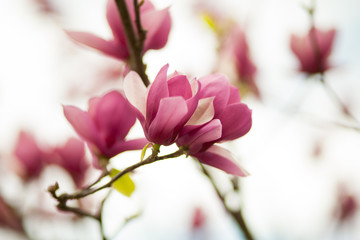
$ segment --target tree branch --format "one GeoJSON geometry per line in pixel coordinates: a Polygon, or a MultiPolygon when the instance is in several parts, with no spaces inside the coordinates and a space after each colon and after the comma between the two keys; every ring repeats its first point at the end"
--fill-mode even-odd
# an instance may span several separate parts
{"type": "Polygon", "coordinates": [[[247,226],[247,225],[243,217],[241,210],[237,210],[237,211],[232,210],[226,205],[225,198],[218,188],[215,182],[209,173],[202,164],[203,163],[199,162],[201,169],[204,174],[209,180],[217,194],[222,203],[226,210],[233,218],[236,222],[242,231],[244,235],[247,240],[254,240],[254,238],[251,233],[247,226]]]}
{"type": "MultiPolygon", "coordinates": [[[[130,65],[131,69],[137,72],[140,76],[145,86],[148,86],[150,83],[148,78],[145,72],[145,66],[143,62],[142,55],[142,44],[138,44],[143,42],[141,34],[138,36],[136,36],[133,25],[125,0],[115,0],[122,22],[124,28],[126,40],[130,55],[130,65]]],[[[136,18],[138,19],[136,24],[141,26],[140,21],[140,17],[139,8],[141,4],[136,4],[135,11],[135,15],[139,15],[136,18]]],[[[138,31],[141,31],[142,27],[138,27],[138,31]]]]}

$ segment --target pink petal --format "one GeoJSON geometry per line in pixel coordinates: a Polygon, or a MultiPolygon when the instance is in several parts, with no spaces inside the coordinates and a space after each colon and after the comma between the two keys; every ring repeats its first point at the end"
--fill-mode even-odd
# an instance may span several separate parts
{"type": "Polygon", "coordinates": [[[238,165],[236,160],[233,157],[231,153],[227,150],[218,146],[211,146],[207,151],[198,153],[194,155],[193,156],[199,159],[199,161],[203,163],[214,167],[224,171],[230,174],[231,174],[243,177],[250,175],[247,171],[238,165]]]}
{"type": "Polygon", "coordinates": [[[134,150],[138,150],[143,149],[148,142],[147,139],[143,138],[141,139],[137,139],[125,141],[117,142],[112,148],[108,150],[108,156],[111,157],[115,156],[120,153],[126,151],[134,150]]]}
{"type": "Polygon", "coordinates": [[[45,154],[40,148],[32,135],[22,130],[19,134],[16,146],[14,152],[20,163],[22,168],[20,174],[25,179],[34,178],[39,176],[44,166],[45,160],[44,158],[45,154]]]}
{"type": "Polygon", "coordinates": [[[126,75],[126,76],[124,80],[124,84],[123,86],[125,94],[128,100],[138,111],[138,115],[140,122],[143,122],[145,118],[146,114],[146,102],[147,90],[140,77],[136,72],[132,71],[126,75]]]}
{"type": "Polygon", "coordinates": [[[233,140],[242,136],[246,134],[251,128],[252,123],[251,110],[246,106],[248,105],[241,103],[236,104],[232,104],[227,107],[219,118],[223,126],[221,140],[233,140]]]}
{"type": "Polygon", "coordinates": [[[182,126],[183,119],[186,115],[188,110],[185,100],[181,97],[170,97],[161,99],[158,111],[154,119],[151,123],[148,129],[147,134],[148,140],[155,143],[164,145],[168,145],[172,144],[175,140],[182,126]]]}
{"type": "Polygon", "coordinates": [[[105,95],[99,100],[97,105],[95,118],[94,120],[106,143],[108,147],[114,144],[116,141],[124,139],[128,133],[130,129],[134,124],[136,120],[135,114],[132,110],[128,102],[118,91],[112,91],[105,95]]]}
{"type": "Polygon", "coordinates": [[[216,119],[214,120],[213,120],[207,124],[187,133],[181,137],[177,140],[177,144],[181,146],[185,146],[189,147],[189,150],[190,154],[196,153],[202,150],[204,144],[206,143],[213,142],[220,138],[222,133],[222,128],[220,120],[216,119]]]}
{"type": "Polygon", "coordinates": [[[157,113],[161,99],[168,97],[169,97],[169,91],[167,81],[167,71],[169,66],[168,64],[164,66],[163,66],[156,77],[153,83],[150,85],[149,90],[146,101],[146,120],[147,122],[151,122],[154,118],[157,113]]]}
{"type": "Polygon", "coordinates": [[[227,104],[229,105],[235,103],[240,103],[241,99],[240,92],[239,94],[239,90],[238,88],[234,86],[230,86],[230,94],[229,99],[227,104]]]}
{"type": "Polygon", "coordinates": [[[229,83],[227,79],[224,75],[218,74],[213,74],[202,78],[198,80],[201,84],[201,93],[200,97],[203,98],[211,97],[215,96],[213,104],[214,105],[215,113],[215,118],[220,115],[225,108],[227,104],[230,92],[229,85],[229,83]]]}
{"type": "Polygon", "coordinates": [[[188,99],[192,97],[192,90],[189,81],[185,75],[176,75],[168,80],[167,82],[169,91],[169,96],[181,96],[185,99],[188,99]]]}
{"type": "Polygon", "coordinates": [[[76,107],[72,106],[63,106],[64,112],[64,114],[67,119],[73,127],[74,129],[84,140],[89,141],[93,143],[98,146],[102,146],[102,143],[100,139],[97,131],[98,131],[93,121],[88,113],[81,110],[76,107]]]}
{"type": "Polygon", "coordinates": [[[201,125],[208,122],[213,119],[215,113],[214,109],[213,102],[214,97],[207,97],[209,98],[204,98],[199,100],[198,105],[195,111],[191,117],[186,124],[187,125],[201,125]]]}
{"type": "Polygon", "coordinates": [[[78,42],[88,46],[92,48],[94,48],[107,55],[118,59],[122,60],[126,59],[129,55],[127,50],[128,49],[123,46],[119,45],[116,41],[112,40],[105,40],[99,37],[89,33],[83,32],[74,32],[68,31],[67,34],[74,40],[78,42]]]}
{"type": "MultiPolygon", "coordinates": [[[[114,37],[126,50],[127,52],[127,47],[125,34],[120,16],[118,9],[116,5],[115,0],[108,0],[106,8],[106,17],[109,25],[112,31],[114,37]]],[[[126,1],[129,2],[129,0],[126,1]]]]}
{"type": "Polygon", "coordinates": [[[151,49],[159,49],[165,46],[167,42],[171,26],[171,20],[168,8],[159,11],[155,10],[151,11],[147,11],[146,13],[142,14],[142,22],[143,26],[147,31],[146,39],[144,45],[144,51],[151,49]]]}

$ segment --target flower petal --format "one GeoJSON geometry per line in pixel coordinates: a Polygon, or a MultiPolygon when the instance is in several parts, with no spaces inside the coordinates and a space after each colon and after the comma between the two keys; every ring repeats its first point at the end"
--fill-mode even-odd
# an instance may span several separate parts
{"type": "Polygon", "coordinates": [[[252,123],[252,114],[251,110],[246,106],[248,105],[241,103],[236,104],[232,104],[227,107],[219,118],[222,124],[222,135],[221,140],[233,140],[242,136],[246,134],[250,130],[252,123]]]}
{"type": "Polygon", "coordinates": [[[198,105],[195,111],[191,117],[186,124],[187,125],[201,125],[208,122],[213,119],[215,113],[214,109],[213,102],[214,97],[207,97],[209,98],[204,98],[199,100],[198,105]]]}
{"type": "Polygon", "coordinates": [[[220,120],[216,119],[202,126],[197,128],[192,131],[188,132],[182,136],[177,140],[177,144],[181,146],[185,146],[189,147],[189,151],[191,155],[198,152],[202,150],[205,143],[210,143],[215,141],[221,137],[222,132],[222,128],[220,120]]]}
{"type": "Polygon", "coordinates": [[[167,82],[169,91],[169,96],[181,96],[186,100],[192,97],[192,90],[189,81],[185,75],[176,75],[168,80],[167,82]]]}
{"type": "Polygon", "coordinates": [[[198,153],[192,156],[197,157],[199,161],[205,164],[215,167],[224,171],[230,174],[231,174],[243,177],[247,176],[250,174],[248,172],[237,164],[231,153],[227,150],[218,146],[211,146],[207,151],[198,153]]]}
{"type": "Polygon", "coordinates": [[[123,86],[125,94],[129,102],[137,109],[138,113],[138,117],[140,121],[140,122],[144,122],[145,120],[144,121],[146,114],[146,102],[147,90],[140,77],[136,72],[132,71],[131,70],[126,76],[124,80],[124,84],[123,86]]]}
{"type": "Polygon", "coordinates": [[[201,83],[201,98],[211,97],[215,96],[213,104],[214,105],[215,113],[215,118],[220,115],[225,108],[227,104],[229,97],[230,92],[229,83],[227,79],[224,75],[218,74],[212,74],[199,79],[198,81],[201,83]]]}
{"type": "Polygon", "coordinates": [[[63,106],[64,112],[64,114],[67,119],[73,127],[74,129],[84,140],[89,141],[98,146],[102,146],[102,144],[98,134],[97,131],[96,127],[93,121],[88,113],[83,111],[76,107],[72,106],[63,106]]]}
{"type": "Polygon", "coordinates": [[[67,34],[74,40],[78,42],[88,46],[92,48],[94,48],[107,55],[118,59],[122,60],[126,59],[129,55],[127,50],[128,49],[118,44],[116,41],[112,40],[105,40],[97,36],[90,33],[82,32],[78,32],[68,31],[67,34]]]}
{"type": "Polygon", "coordinates": [[[128,102],[123,96],[123,95],[116,91],[111,91],[102,97],[97,104],[96,113],[94,120],[98,127],[102,135],[102,136],[108,147],[113,145],[116,141],[123,140],[126,136],[131,128],[134,124],[136,120],[135,114],[130,106],[128,102]]]}
{"type": "Polygon", "coordinates": [[[159,108],[157,113],[154,119],[151,123],[148,129],[147,134],[148,140],[155,143],[164,145],[168,145],[172,144],[175,140],[180,130],[183,126],[183,119],[186,115],[188,110],[185,100],[181,97],[172,97],[168,98],[164,98],[160,100],[159,108]]]}
{"type": "Polygon", "coordinates": [[[154,81],[150,86],[146,101],[146,120],[148,123],[152,121],[155,117],[158,111],[160,100],[164,98],[169,97],[169,92],[167,82],[167,71],[169,66],[167,63],[165,66],[161,68],[154,81]]]}
{"type": "Polygon", "coordinates": [[[144,51],[151,49],[159,49],[165,46],[167,42],[171,26],[171,20],[168,7],[164,9],[159,11],[157,10],[149,11],[142,13],[142,23],[144,28],[147,32],[146,38],[144,44],[144,51]]]}
{"type": "Polygon", "coordinates": [[[125,151],[135,150],[139,150],[144,148],[147,143],[148,145],[148,143],[147,139],[143,138],[139,139],[137,139],[125,141],[120,141],[118,142],[112,147],[108,150],[107,155],[110,157],[116,156],[118,154],[125,151]]]}

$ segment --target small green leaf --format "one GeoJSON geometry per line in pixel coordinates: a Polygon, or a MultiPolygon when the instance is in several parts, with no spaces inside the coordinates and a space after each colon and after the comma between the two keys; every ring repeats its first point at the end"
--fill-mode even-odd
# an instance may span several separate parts
{"type": "MultiPolygon", "coordinates": [[[[131,178],[129,173],[127,173],[114,182],[112,186],[119,192],[124,195],[128,197],[130,197],[135,190],[135,185],[131,178]]],[[[116,169],[112,169],[110,173],[111,178],[112,177],[115,177],[120,171],[116,169]]]]}

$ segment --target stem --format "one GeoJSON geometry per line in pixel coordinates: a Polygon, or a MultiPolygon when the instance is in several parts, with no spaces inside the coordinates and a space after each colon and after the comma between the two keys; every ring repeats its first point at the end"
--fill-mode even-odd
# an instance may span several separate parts
{"type": "MultiPolygon", "coordinates": [[[[130,65],[131,69],[137,72],[140,76],[145,86],[148,86],[150,83],[148,78],[145,72],[145,66],[143,62],[142,55],[142,48],[143,42],[145,38],[140,33],[138,38],[135,33],[132,22],[125,0],[115,0],[122,22],[124,28],[126,40],[130,55],[130,65]],[[143,40],[140,38],[144,38],[143,40]]],[[[140,5],[136,4],[135,9],[135,14],[137,19],[136,24],[140,26],[140,29],[138,26],[138,31],[141,31],[142,27],[141,26],[139,10],[140,5]]]]}
{"type": "Polygon", "coordinates": [[[343,102],[337,94],[330,86],[325,80],[324,75],[325,74],[321,74],[320,76],[320,80],[322,84],[325,88],[327,91],[337,103],[340,107],[342,111],[344,114],[345,115],[350,118],[354,121],[358,123],[360,123],[359,122],[355,116],[350,112],[347,106],[343,102]]]}
{"type": "Polygon", "coordinates": [[[126,174],[144,165],[152,163],[158,161],[166,159],[179,157],[185,153],[185,150],[181,149],[171,154],[166,155],[162,156],[158,156],[160,147],[160,145],[155,144],[151,155],[144,160],[130,166],[126,168],[120,172],[107,183],[99,187],[86,188],[72,194],[63,193],[59,196],[55,193],[59,188],[58,182],[48,188],[49,193],[58,201],[57,207],[59,210],[73,212],[76,214],[93,218],[101,222],[101,214],[93,215],[79,208],[75,208],[67,206],[67,201],[70,200],[79,199],[95,193],[103,189],[111,187],[113,183],[126,174]]]}
{"type": "Polygon", "coordinates": [[[242,214],[241,210],[237,210],[237,211],[232,210],[227,206],[225,202],[225,198],[220,191],[217,186],[215,182],[209,173],[205,168],[201,162],[199,162],[201,169],[204,174],[209,180],[217,194],[222,203],[226,210],[233,218],[236,222],[242,231],[244,235],[247,240],[254,240],[254,238],[251,233],[247,226],[242,214]]]}

